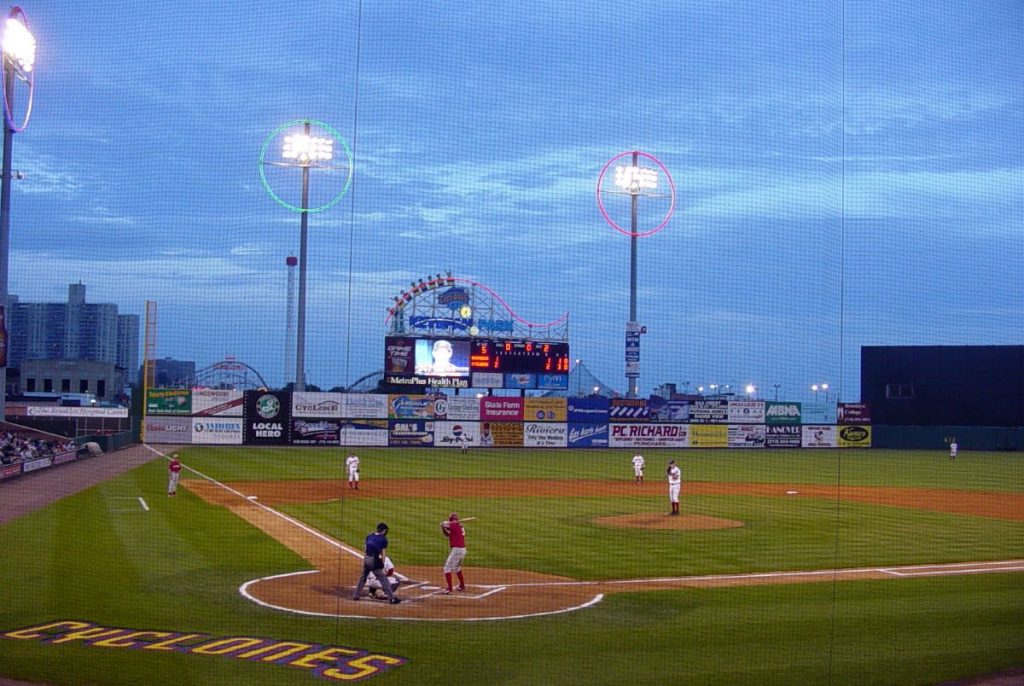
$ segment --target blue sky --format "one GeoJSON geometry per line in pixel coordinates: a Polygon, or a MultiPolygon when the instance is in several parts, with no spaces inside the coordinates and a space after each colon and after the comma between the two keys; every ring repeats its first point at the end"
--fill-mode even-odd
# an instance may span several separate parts
{"type": "MultiPolygon", "coordinates": [[[[26,301],[64,301],[68,283],[83,281],[90,302],[115,302],[125,312],[142,314],[147,299],[158,303],[157,354],[207,365],[234,354],[277,384],[284,379],[285,256],[298,253],[299,218],[273,202],[260,184],[257,161],[264,139],[282,123],[304,117],[324,121],[343,134],[355,153],[355,179],[336,207],[311,217],[306,361],[311,384],[342,386],[381,366],[385,318],[391,295],[414,279],[444,270],[488,284],[528,320],[549,321],[569,311],[571,353],[607,384],[625,390],[623,339],[628,312],[629,240],[605,225],[594,198],[597,174],[618,153],[637,148],[660,158],[678,186],[676,212],[664,230],[639,242],[639,319],[649,327],[642,346],[641,394],[664,382],[755,384],[769,395],[810,401],[810,384],[828,382],[846,401],[859,398],[859,348],[866,344],[1021,344],[1024,315],[1024,104],[1022,98],[1024,4],[1014,1],[964,4],[950,0],[879,2],[646,2],[394,3],[249,1],[243,13],[230,2],[24,2],[38,46],[32,123],[13,141],[14,168],[26,174],[12,189],[10,291],[26,301]]],[[[330,193],[335,177],[314,178],[314,199],[330,193]]],[[[641,203],[641,225],[660,208],[641,203]]]]}

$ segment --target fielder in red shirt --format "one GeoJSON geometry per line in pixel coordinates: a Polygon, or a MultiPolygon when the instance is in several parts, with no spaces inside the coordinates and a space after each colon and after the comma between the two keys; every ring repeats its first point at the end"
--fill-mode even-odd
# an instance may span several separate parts
{"type": "Polygon", "coordinates": [[[465,591],[466,589],[462,566],[466,553],[465,532],[456,513],[451,513],[446,521],[441,523],[441,529],[444,536],[450,541],[450,551],[443,568],[447,587],[442,593],[447,595],[452,593],[452,572],[457,575],[459,582],[458,591],[465,591]]]}
{"type": "Polygon", "coordinates": [[[168,496],[175,496],[182,466],[178,458],[178,454],[173,454],[168,465],[168,472],[169,476],[168,487],[168,496]]]}

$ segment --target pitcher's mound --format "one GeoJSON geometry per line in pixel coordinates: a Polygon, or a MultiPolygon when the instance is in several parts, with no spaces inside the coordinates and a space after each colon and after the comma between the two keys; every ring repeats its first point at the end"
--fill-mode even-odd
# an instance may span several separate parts
{"type": "Polygon", "coordinates": [[[743,521],[732,520],[696,514],[690,514],[684,513],[677,516],[671,516],[665,513],[638,513],[597,518],[593,521],[599,525],[624,528],[667,529],[674,530],[708,530],[740,527],[744,525],[743,521]]]}

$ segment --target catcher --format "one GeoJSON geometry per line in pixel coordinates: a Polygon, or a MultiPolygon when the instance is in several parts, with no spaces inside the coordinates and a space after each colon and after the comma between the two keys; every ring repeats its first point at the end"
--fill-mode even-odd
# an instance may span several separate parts
{"type": "MultiPolygon", "coordinates": [[[[401,581],[405,580],[405,577],[397,573],[390,557],[385,554],[384,561],[383,572],[392,590],[392,594],[397,591],[400,585],[401,581]]],[[[371,575],[367,578],[366,587],[370,598],[379,599],[377,598],[386,599],[382,584],[376,576],[371,575]],[[377,595],[380,590],[381,596],[377,595]]]]}
{"type": "Polygon", "coordinates": [[[447,587],[442,593],[449,596],[453,591],[452,581],[452,573],[456,574],[459,581],[458,591],[465,591],[466,587],[462,568],[462,564],[466,554],[465,532],[456,513],[451,513],[446,521],[440,523],[442,533],[448,539],[450,546],[450,551],[444,564],[443,569],[447,587]]]}

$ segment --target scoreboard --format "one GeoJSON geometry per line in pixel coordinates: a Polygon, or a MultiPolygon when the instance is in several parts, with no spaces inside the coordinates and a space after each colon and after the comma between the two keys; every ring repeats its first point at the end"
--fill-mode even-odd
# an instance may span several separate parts
{"type": "Polygon", "coordinates": [[[474,371],[485,371],[504,372],[516,374],[523,373],[569,373],[569,352],[568,343],[536,342],[517,340],[499,340],[473,340],[469,367],[474,371]]]}
{"type": "Polygon", "coordinates": [[[435,387],[466,388],[470,387],[560,389],[566,388],[570,365],[569,343],[469,337],[430,337],[413,335],[409,336],[387,336],[385,342],[385,378],[389,383],[435,387]]]}

